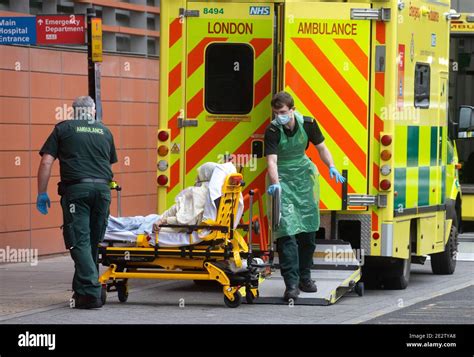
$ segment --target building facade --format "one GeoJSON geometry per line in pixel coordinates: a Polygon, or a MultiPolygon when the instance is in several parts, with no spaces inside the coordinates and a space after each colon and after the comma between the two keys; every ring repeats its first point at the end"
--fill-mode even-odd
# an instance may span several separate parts
{"type": "MultiPolygon", "coordinates": [[[[61,229],[62,215],[56,188],[59,177],[59,164],[55,162],[48,190],[52,202],[48,215],[43,216],[36,210],[37,180],[37,171],[40,160],[38,151],[61,116],[62,111],[71,105],[75,96],[86,95],[88,90],[86,46],[0,46],[0,248],[38,249],[40,255],[65,252],[61,229]]],[[[159,31],[159,1],[137,0],[128,2],[108,0],[82,1],[45,0],[41,1],[15,0],[0,0],[0,16],[25,16],[41,14],[83,14],[92,4],[96,9],[96,13],[103,18],[104,42],[104,59],[102,65],[102,82],[103,120],[113,133],[120,161],[112,167],[116,179],[122,187],[122,215],[145,215],[156,211],[156,132],[158,120],[159,61],[158,57],[159,31]]],[[[112,200],[111,214],[117,214],[117,199],[112,200]]]]}

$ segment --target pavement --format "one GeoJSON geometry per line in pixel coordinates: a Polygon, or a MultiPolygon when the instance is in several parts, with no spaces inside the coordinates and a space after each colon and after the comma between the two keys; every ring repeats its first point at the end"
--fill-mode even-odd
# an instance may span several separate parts
{"type": "MultiPolygon", "coordinates": [[[[416,309],[431,299],[440,298],[454,292],[459,292],[461,307],[472,292],[474,281],[474,261],[458,261],[456,272],[452,275],[438,276],[432,274],[430,264],[412,266],[410,285],[406,290],[367,290],[362,298],[351,292],[339,300],[336,304],[328,306],[254,305],[242,304],[239,308],[231,309],[224,305],[221,288],[201,287],[189,281],[130,280],[129,302],[123,303],[118,302],[116,293],[108,293],[107,303],[103,308],[94,310],[78,310],[69,308],[69,300],[72,294],[71,281],[73,274],[73,263],[69,255],[40,259],[36,266],[25,263],[0,264],[0,324],[201,324],[338,324],[379,323],[381,317],[387,316],[389,324],[397,315],[388,315],[395,312],[401,313],[405,309],[411,306],[416,309]]],[[[472,314],[470,320],[458,313],[456,319],[444,319],[442,323],[472,323],[472,314]]],[[[444,309],[440,315],[450,316],[452,310],[444,309]]],[[[406,323],[418,323],[421,321],[405,318],[406,323]]]]}

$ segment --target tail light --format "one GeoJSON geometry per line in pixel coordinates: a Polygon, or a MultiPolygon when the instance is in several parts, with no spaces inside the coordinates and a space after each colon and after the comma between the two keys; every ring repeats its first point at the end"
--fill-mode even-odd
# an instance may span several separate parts
{"type": "Polygon", "coordinates": [[[389,190],[391,187],[391,182],[389,180],[385,179],[380,182],[380,188],[383,190],[389,190]]]}
{"type": "Polygon", "coordinates": [[[167,146],[163,145],[159,146],[158,150],[158,154],[161,156],[166,156],[168,154],[169,150],[167,146]]]}
{"type": "Polygon", "coordinates": [[[387,146],[391,144],[392,142],[392,137],[389,135],[383,135],[381,139],[381,141],[382,145],[387,146]]]}
{"type": "Polygon", "coordinates": [[[381,156],[382,160],[387,161],[388,159],[389,161],[392,156],[391,152],[388,150],[384,150],[381,152],[381,156]]]}
{"type": "Polygon", "coordinates": [[[167,141],[169,137],[169,133],[166,131],[160,131],[158,134],[158,139],[161,141],[167,141]]]}
{"type": "Polygon", "coordinates": [[[162,186],[167,184],[168,182],[168,177],[165,175],[160,175],[159,177],[158,175],[157,181],[159,185],[163,185],[162,186]]]}
{"type": "Polygon", "coordinates": [[[378,240],[380,238],[380,234],[378,232],[374,232],[372,235],[372,237],[374,240],[378,240]]]}

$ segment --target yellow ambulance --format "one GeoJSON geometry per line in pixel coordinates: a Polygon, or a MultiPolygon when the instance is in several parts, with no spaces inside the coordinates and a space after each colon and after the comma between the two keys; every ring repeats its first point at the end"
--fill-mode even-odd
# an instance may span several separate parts
{"type": "Polygon", "coordinates": [[[454,122],[458,123],[456,143],[456,148],[459,158],[460,180],[462,195],[462,208],[460,200],[456,203],[460,206],[461,215],[457,218],[463,221],[463,230],[471,230],[474,222],[474,117],[473,113],[474,107],[474,84],[472,80],[474,72],[474,14],[461,13],[458,18],[451,20],[451,37],[450,56],[451,62],[450,85],[450,116],[454,122]]]}
{"type": "Polygon", "coordinates": [[[340,239],[348,242],[364,256],[363,278],[368,285],[402,290],[408,285],[411,263],[423,263],[429,255],[434,274],[453,274],[456,265],[457,227],[456,201],[460,196],[455,154],[448,116],[450,22],[453,14],[449,0],[349,0],[211,1],[161,0],[160,87],[157,175],[159,212],[170,205],[180,190],[194,183],[197,167],[204,162],[232,160],[242,169],[247,189],[255,188],[265,196],[266,163],[263,154],[263,134],[272,117],[270,99],[275,92],[286,89],[295,99],[297,110],[317,120],[337,166],[349,180],[342,186],[334,183],[313,147],[309,146],[307,153],[320,169],[320,186],[321,228],[318,233],[319,239],[340,239]]]}

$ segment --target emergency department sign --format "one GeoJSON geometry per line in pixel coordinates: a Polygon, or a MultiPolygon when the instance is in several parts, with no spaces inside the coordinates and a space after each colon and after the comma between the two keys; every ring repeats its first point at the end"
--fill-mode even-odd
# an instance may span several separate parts
{"type": "Polygon", "coordinates": [[[74,44],[81,45],[85,44],[85,15],[37,15],[36,20],[37,44],[74,44]]]}

